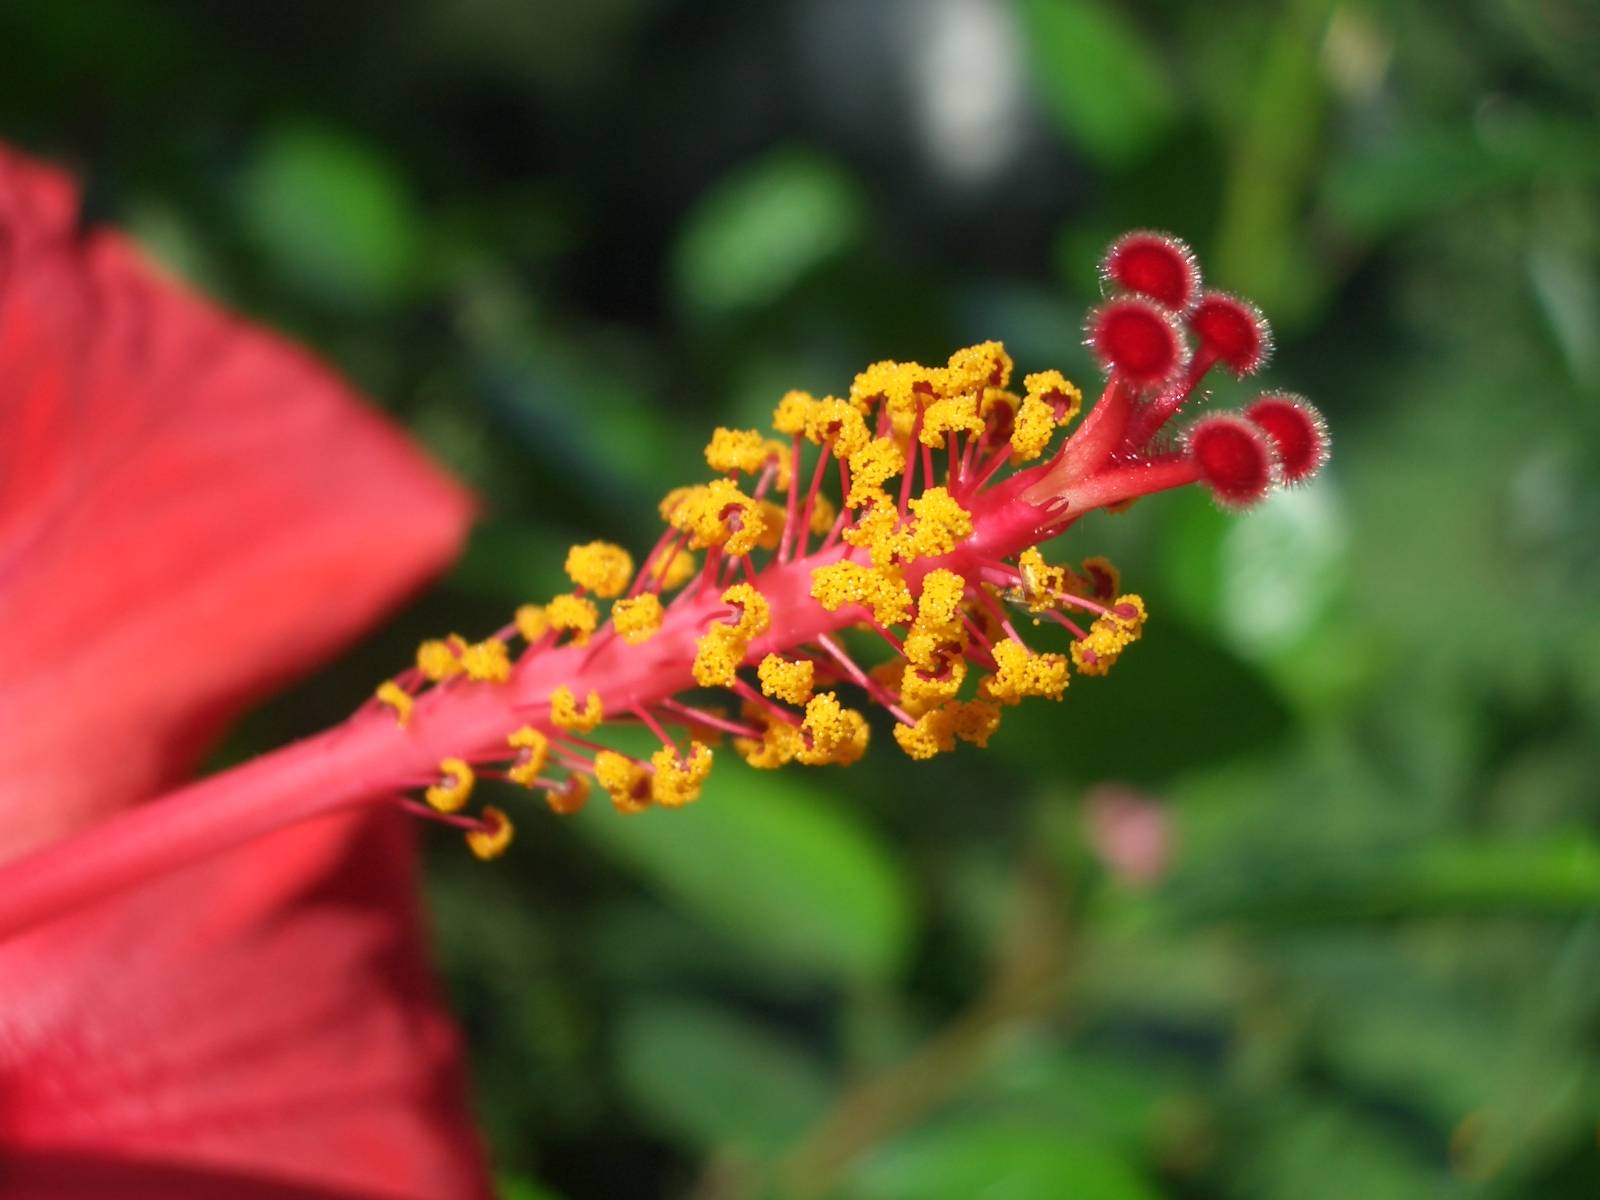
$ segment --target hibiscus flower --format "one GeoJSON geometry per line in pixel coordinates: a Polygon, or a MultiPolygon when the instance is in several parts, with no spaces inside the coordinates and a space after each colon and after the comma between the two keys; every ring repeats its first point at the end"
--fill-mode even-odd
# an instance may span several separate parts
{"type": "MultiPolygon", "coordinates": [[[[239,710],[341,647],[451,558],[470,514],[469,498],[324,368],[285,342],[219,312],[160,274],[116,233],[79,229],[77,189],[62,174],[0,147],[0,639],[6,669],[0,695],[0,863],[66,838],[174,785],[239,710]]],[[[218,854],[0,942],[0,1193],[24,1197],[459,1197],[488,1193],[477,1140],[465,1113],[458,1041],[425,960],[410,823],[392,808],[320,817],[218,854]]]]}

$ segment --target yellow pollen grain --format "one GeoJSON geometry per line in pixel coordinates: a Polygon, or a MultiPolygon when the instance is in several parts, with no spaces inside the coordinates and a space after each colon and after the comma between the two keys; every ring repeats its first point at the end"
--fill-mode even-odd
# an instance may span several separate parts
{"type": "Polygon", "coordinates": [[[775,654],[767,654],[758,666],[759,681],[763,693],[773,698],[797,705],[805,704],[810,698],[814,685],[815,664],[809,660],[788,661],[775,654]]]}
{"type": "Polygon", "coordinates": [[[402,728],[406,727],[410,719],[414,703],[413,697],[393,680],[388,680],[378,685],[374,694],[377,702],[393,711],[395,715],[397,725],[402,728]]]}
{"type": "Polygon", "coordinates": [[[688,533],[691,547],[696,550],[721,545],[727,554],[735,557],[748,553],[757,546],[765,528],[759,506],[729,479],[719,479],[690,489],[666,517],[673,526],[688,533]]]}
{"type": "Polygon", "coordinates": [[[1048,446],[1057,428],[1053,412],[1044,401],[1030,394],[1023,399],[1015,414],[1010,442],[1012,449],[1011,462],[1016,463],[1030,461],[1039,457],[1048,446]]]}
{"type": "Polygon", "coordinates": [[[794,757],[804,765],[852,765],[865,753],[869,737],[869,729],[863,716],[858,712],[841,706],[834,692],[829,691],[817,694],[808,702],[801,730],[803,744],[794,757]]]}
{"type": "Polygon", "coordinates": [[[1018,557],[1018,566],[1021,583],[1021,597],[1031,612],[1042,613],[1056,608],[1061,597],[1070,591],[1071,580],[1067,568],[1048,564],[1037,547],[1030,547],[1018,557]]]}
{"type": "Polygon", "coordinates": [[[534,786],[536,778],[542,773],[548,761],[549,749],[549,740],[546,734],[534,727],[525,725],[509,734],[507,740],[509,747],[520,751],[507,771],[507,777],[513,782],[526,787],[534,786]]]}
{"type": "Polygon", "coordinates": [[[904,672],[901,687],[902,705],[913,715],[925,712],[955,698],[958,694],[967,674],[967,663],[962,657],[942,656],[937,669],[928,672],[913,665],[904,672]]]}
{"type": "Polygon", "coordinates": [[[547,633],[550,627],[549,617],[544,606],[530,603],[521,605],[514,612],[514,622],[518,632],[527,644],[535,643],[547,633]]]}
{"type": "Polygon", "coordinates": [[[1076,418],[1081,411],[1083,398],[1081,390],[1055,369],[1028,375],[1024,382],[1028,397],[1035,398],[1048,405],[1057,428],[1064,427],[1076,418]]]}
{"type": "Polygon", "coordinates": [[[703,783],[710,773],[714,759],[713,753],[705,744],[692,740],[688,755],[680,757],[675,748],[664,746],[651,756],[651,763],[655,770],[651,785],[651,800],[664,807],[680,807],[698,799],[703,783]]]}
{"type": "Polygon", "coordinates": [[[624,814],[634,814],[646,810],[651,804],[650,772],[641,764],[628,756],[610,750],[601,750],[595,755],[594,772],[599,784],[610,796],[616,809],[624,814]]]}
{"type": "Polygon", "coordinates": [[[987,698],[1007,704],[1015,704],[1025,697],[1039,697],[1060,700],[1069,682],[1068,663],[1065,656],[1053,653],[1035,654],[1022,644],[1010,639],[1001,639],[992,650],[997,667],[996,674],[986,678],[983,691],[987,698]]]}
{"type": "Polygon", "coordinates": [[[705,449],[705,459],[711,469],[718,472],[755,474],[760,472],[773,455],[773,443],[759,431],[717,427],[705,449]]]}
{"type": "Polygon", "coordinates": [[[480,682],[505,683],[511,676],[511,663],[505,642],[496,637],[465,646],[460,653],[461,667],[469,679],[480,682]]]}
{"type": "Polygon", "coordinates": [[[692,667],[692,674],[698,685],[704,687],[731,687],[736,680],[736,672],[745,657],[748,643],[735,626],[717,623],[710,626],[697,642],[696,654],[692,667]]]}
{"type": "Polygon", "coordinates": [[[731,586],[722,593],[721,602],[738,609],[738,618],[734,626],[743,638],[751,640],[767,632],[771,625],[770,607],[765,597],[750,583],[740,583],[731,586]]]}
{"type": "Polygon", "coordinates": [[[941,486],[927,489],[921,496],[910,499],[909,506],[915,518],[907,530],[902,531],[902,545],[896,552],[904,562],[916,558],[943,556],[953,552],[960,541],[971,535],[973,526],[970,513],[951,497],[947,489],[941,486]]]}
{"type": "Polygon", "coordinates": [[[762,550],[773,551],[779,547],[787,521],[786,507],[771,500],[764,499],[758,502],[763,527],[756,546],[762,550]]]}
{"type": "Polygon", "coordinates": [[[424,798],[431,807],[440,812],[453,813],[461,809],[469,800],[475,784],[475,774],[471,766],[460,758],[450,757],[439,762],[440,780],[425,790],[424,798]]]}
{"type": "Polygon", "coordinates": [[[671,591],[681,586],[698,573],[700,564],[694,554],[680,548],[675,553],[669,550],[663,553],[649,570],[648,575],[652,583],[658,583],[662,591],[671,591]]]}
{"type": "Polygon", "coordinates": [[[1140,637],[1146,617],[1146,609],[1141,598],[1133,593],[1119,597],[1092,624],[1086,637],[1074,642],[1071,648],[1072,660],[1079,671],[1087,675],[1104,676],[1108,673],[1125,648],[1140,637]]]}
{"type": "Polygon", "coordinates": [[[978,411],[978,395],[965,392],[942,398],[928,405],[925,409],[919,439],[924,446],[936,448],[944,445],[950,433],[982,434],[986,427],[978,411]]]}
{"type": "Polygon", "coordinates": [[[792,389],[783,396],[773,413],[773,427],[779,433],[794,436],[804,435],[809,418],[818,401],[809,393],[792,389]]]}
{"type": "Polygon", "coordinates": [[[869,508],[860,514],[852,527],[843,531],[842,538],[850,545],[868,550],[872,564],[876,567],[888,567],[894,562],[901,543],[899,532],[899,515],[895,502],[880,491],[873,499],[869,508]]]}
{"type": "Polygon", "coordinates": [[[659,597],[653,593],[643,593],[638,596],[615,601],[611,610],[611,619],[618,633],[628,645],[638,645],[650,639],[659,630],[663,616],[663,609],[659,597]]]}
{"type": "Polygon", "coordinates": [[[585,733],[593,730],[603,719],[603,706],[598,694],[592,690],[588,691],[583,711],[578,710],[573,690],[565,686],[559,686],[553,690],[550,696],[550,711],[551,721],[556,727],[568,731],[585,733]]]}
{"type": "Polygon", "coordinates": [[[813,499],[810,527],[811,534],[824,535],[831,529],[839,512],[828,497],[819,494],[813,499]]]}
{"type": "Polygon", "coordinates": [[[1005,388],[1010,380],[1014,364],[1001,342],[989,341],[956,351],[949,358],[946,370],[947,379],[946,386],[948,394],[963,392],[981,394],[985,388],[1005,388]]]}
{"type": "Polygon", "coordinates": [[[829,446],[839,458],[846,460],[870,441],[871,437],[860,410],[849,402],[832,396],[812,403],[807,413],[803,432],[807,439],[816,444],[829,446]]]}
{"type": "Polygon", "coordinates": [[[482,861],[492,860],[502,855],[512,842],[514,835],[514,827],[505,813],[495,806],[485,805],[479,817],[487,827],[479,830],[470,830],[464,835],[471,852],[482,861]]]}
{"type": "Polygon", "coordinates": [[[746,722],[763,730],[760,738],[738,737],[733,743],[735,749],[747,764],[755,768],[768,770],[780,768],[792,761],[803,746],[803,740],[798,728],[786,721],[773,717],[764,710],[748,704],[744,707],[743,715],[746,722]]]}
{"type": "Polygon", "coordinates": [[[416,663],[419,673],[428,681],[437,683],[462,673],[463,669],[460,657],[461,651],[466,648],[467,643],[457,635],[450,635],[447,639],[428,639],[419,645],[416,656],[416,663]]]}
{"type": "Polygon", "coordinates": [[[618,596],[625,591],[632,578],[634,566],[631,555],[622,547],[608,542],[596,541],[570,547],[565,562],[565,572],[575,585],[604,600],[618,596]]]}
{"type": "Polygon", "coordinates": [[[811,595],[828,611],[832,612],[847,604],[855,604],[871,609],[875,622],[885,626],[900,624],[909,618],[912,605],[910,592],[899,569],[895,567],[871,567],[849,560],[814,568],[811,574],[811,595]]]}
{"type": "Polygon", "coordinates": [[[851,454],[848,460],[851,486],[845,502],[849,508],[859,508],[870,503],[883,494],[881,488],[888,480],[901,474],[905,463],[905,454],[890,437],[877,437],[851,454]]]}
{"type": "Polygon", "coordinates": [[[572,632],[574,642],[579,645],[585,645],[598,626],[599,616],[597,606],[590,600],[572,593],[565,593],[554,597],[546,607],[546,612],[551,628],[559,632],[572,632]]]}

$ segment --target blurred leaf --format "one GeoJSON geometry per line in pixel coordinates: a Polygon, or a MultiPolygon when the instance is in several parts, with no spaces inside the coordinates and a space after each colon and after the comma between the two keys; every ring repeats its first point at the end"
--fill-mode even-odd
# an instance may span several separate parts
{"type": "Polygon", "coordinates": [[[849,1194],[867,1200],[1054,1200],[1152,1200],[1158,1194],[1121,1158],[1097,1146],[1064,1137],[1060,1127],[978,1117],[959,1122],[942,1122],[916,1131],[871,1154],[855,1172],[849,1194]]]}
{"type": "Polygon", "coordinates": [[[692,1140],[698,1147],[742,1147],[771,1150],[798,1136],[824,1110],[831,1088],[821,1068],[804,1054],[763,1028],[708,1005],[680,1001],[658,1000],[639,1003],[624,1014],[617,1033],[622,1083],[635,1103],[663,1127],[692,1140]]]}
{"type": "Polygon", "coordinates": [[[560,1196],[529,1177],[506,1174],[502,1174],[497,1181],[497,1194],[501,1200],[561,1200],[560,1196]]]}
{"type": "Polygon", "coordinates": [[[1182,907],[1190,920],[1241,920],[1254,923],[1342,921],[1414,916],[1482,914],[1571,914],[1588,912],[1600,905],[1600,840],[1581,832],[1524,841],[1460,839],[1436,842],[1408,851],[1347,854],[1319,861],[1300,854],[1291,861],[1259,865],[1248,874],[1213,872],[1205,882],[1191,881],[1194,892],[1182,907]]]}
{"type": "Polygon", "coordinates": [[[273,270],[325,303],[354,308],[378,307],[395,301],[407,290],[418,268],[421,232],[403,183],[385,158],[366,145],[328,129],[298,124],[280,126],[263,139],[242,181],[242,216],[273,270]]]}
{"type": "Polygon", "coordinates": [[[857,979],[885,979],[897,972],[911,933],[910,897],[897,864],[865,827],[822,794],[784,776],[754,771],[732,762],[713,775],[701,800],[689,808],[623,817],[603,805],[591,805],[577,824],[603,847],[629,863],[713,927],[741,941],[753,954],[780,967],[857,979]]]}
{"type": "Polygon", "coordinates": [[[713,315],[754,308],[773,302],[816,267],[848,248],[861,235],[864,212],[854,183],[834,163],[806,152],[777,151],[742,167],[709,190],[686,217],[675,252],[674,273],[678,291],[694,308],[713,315]]]}
{"type": "Polygon", "coordinates": [[[1340,163],[1327,180],[1326,200],[1336,216],[1363,233],[1376,234],[1414,222],[1488,193],[1562,179],[1591,181],[1600,177],[1600,145],[1592,121],[1550,114],[1506,113],[1479,120],[1475,125],[1458,124],[1398,134],[1384,141],[1376,151],[1340,163]]]}
{"type": "Polygon", "coordinates": [[[1149,147],[1170,121],[1177,107],[1164,68],[1116,8],[1090,0],[1016,0],[1041,97],[1068,136],[1094,157],[1113,163],[1127,163],[1149,147]]]}
{"type": "Polygon", "coordinates": [[[1336,1104],[1320,1103],[1280,1092],[1260,1106],[1260,1117],[1237,1163],[1237,1186],[1229,1193],[1250,1200],[1350,1200],[1415,1200],[1419,1197],[1445,1198],[1461,1194],[1461,1188],[1411,1150],[1393,1129],[1336,1104]]]}

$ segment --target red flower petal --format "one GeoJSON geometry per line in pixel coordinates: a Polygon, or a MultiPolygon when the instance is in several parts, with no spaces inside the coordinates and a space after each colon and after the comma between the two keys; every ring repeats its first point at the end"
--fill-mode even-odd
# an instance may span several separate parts
{"type": "Polygon", "coordinates": [[[1246,410],[1246,417],[1265,432],[1275,446],[1285,482],[1298,483],[1313,477],[1325,463],[1329,454],[1329,438],[1326,425],[1318,411],[1302,397],[1282,393],[1263,395],[1246,410]]]}
{"type": "Polygon", "coordinates": [[[1137,297],[1125,297],[1107,303],[1090,314],[1087,325],[1089,345],[1105,367],[1137,388],[1157,384],[1173,376],[1187,361],[1187,347],[1172,315],[1157,304],[1137,297]]]}
{"type": "Polygon", "coordinates": [[[467,497],[323,367],[277,338],[223,315],[150,270],[126,241],[110,233],[76,236],[70,186],[58,175],[0,150],[0,641],[7,681],[0,693],[0,768],[9,783],[0,806],[0,859],[40,843],[178,780],[220,725],[246,705],[347,641],[452,555],[469,509],[467,497]]]}
{"type": "Polygon", "coordinates": [[[1164,233],[1144,230],[1127,233],[1116,239],[1108,249],[1101,265],[1102,278],[1131,292],[1150,297],[1169,309],[1184,311],[1192,305],[1200,287],[1200,270],[1192,250],[1180,239],[1164,233]]]}
{"type": "Polygon", "coordinates": [[[1277,463],[1274,450],[1265,435],[1248,421],[1231,414],[1214,414],[1196,421],[1187,434],[1187,449],[1200,474],[1201,481],[1223,505],[1233,508],[1248,507],[1264,498],[1276,480],[1277,463]]]}
{"type": "MultiPolygon", "coordinates": [[[[0,641],[6,666],[0,748],[0,860],[58,836],[172,783],[238,708],[346,641],[451,556],[469,513],[469,499],[322,367],[277,339],[219,313],[154,273],[120,237],[74,232],[75,194],[65,178],[0,148],[0,641]]],[[[0,1155],[36,1196],[87,1194],[98,1180],[127,1180],[98,1194],[184,1194],[269,1195],[345,1189],[367,1196],[459,1197],[486,1193],[475,1140],[462,1116],[454,1035],[433,991],[418,930],[411,849],[398,817],[335,817],[286,831],[0,945],[0,1155]]]]}

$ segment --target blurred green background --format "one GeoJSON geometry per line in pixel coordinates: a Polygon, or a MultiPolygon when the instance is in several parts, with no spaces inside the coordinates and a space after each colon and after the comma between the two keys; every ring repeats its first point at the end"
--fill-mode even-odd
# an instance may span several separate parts
{"type": "Polygon", "coordinates": [[[439,838],[429,871],[439,955],[472,1047],[478,1109],[510,1197],[844,1197],[853,1200],[1600,1196],[1600,829],[1600,7],[1591,0],[1181,4],[1166,0],[450,0],[13,2],[0,7],[0,134],[84,172],[91,204],[204,289],[318,347],[483,493],[487,515],[454,574],[387,631],[245,724],[229,753],[258,749],[342,716],[428,632],[493,629],[512,604],[557,590],[562,547],[595,535],[646,548],[660,492],[704,473],[698,450],[713,423],[756,424],[786,387],[835,391],[880,357],[936,359],[981,338],[1003,338],[1025,371],[1056,366],[1092,385],[1078,334],[1100,248],[1114,232],[1148,224],[1191,239],[1216,285],[1247,292],[1274,320],[1280,347],[1265,382],[1308,393],[1330,417],[1336,458],[1319,482],[1234,520],[1196,494],[1165,497],[1075,528],[1062,554],[1110,553],[1153,609],[1152,631],[1115,674],[1013,714],[991,749],[912,765],[884,737],[858,768],[768,775],[725,764],[696,808],[623,820],[602,807],[566,822],[523,806],[515,852],[489,869],[439,838]]]}

